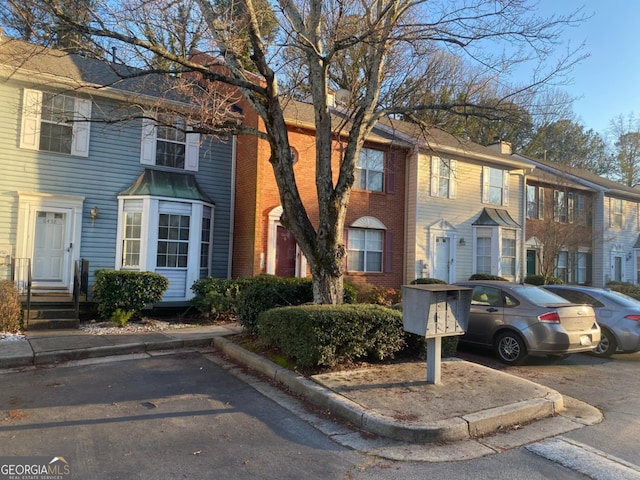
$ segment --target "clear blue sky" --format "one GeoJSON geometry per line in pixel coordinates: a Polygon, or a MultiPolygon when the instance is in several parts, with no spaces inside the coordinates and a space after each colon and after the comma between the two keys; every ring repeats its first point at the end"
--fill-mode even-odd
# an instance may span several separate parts
{"type": "Polygon", "coordinates": [[[585,52],[591,55],[573,69],[572,74],[573,80],[571,84],[561,88],[573,96],[580,97],[574,104],[573,109],[578,119],[587,129],[591,128],[604,135],[609,127],[610,121],[620,115],[627,116],[631,113],[640,116],[640,0],[539,0],[538,8],[541,15],[558,14],[566,14],[584,5],[584,13],[591,17],[578,27],[565,28],[565,41],[570,40],[573,46],[585,42],[585,52]]]}

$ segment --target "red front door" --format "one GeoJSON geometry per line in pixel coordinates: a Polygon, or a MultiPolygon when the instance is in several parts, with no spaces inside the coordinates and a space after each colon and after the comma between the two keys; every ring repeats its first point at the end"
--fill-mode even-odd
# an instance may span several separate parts
{"type": "Polygon", "coordinates": [[[276,255],[276,266],[275,273],[277,276],[288,277],[294,277],[296,272],[296,242],[293,236],[289,230],[281,226],[277,226],[276,255]]]}

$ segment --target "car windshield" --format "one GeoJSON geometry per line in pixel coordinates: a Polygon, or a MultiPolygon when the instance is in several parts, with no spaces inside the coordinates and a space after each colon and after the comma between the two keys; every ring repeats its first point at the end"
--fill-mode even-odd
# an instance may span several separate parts
{"type": "Polygon", "coordinates": [[[619,292],[611,290],[606,290],[602,292],[604,297],[620,306],[628,307],[633,308],[640,308],[640,301],[619,292]]]}
{"type": "Polygon", "coordinates": [[[541,288],[526,286],[521,287],[515,287],[514,290],[519,296],[536,305],[543,305],[555,303],[560,303],[569,304],[571,302],[551,292],[541,288]]]}

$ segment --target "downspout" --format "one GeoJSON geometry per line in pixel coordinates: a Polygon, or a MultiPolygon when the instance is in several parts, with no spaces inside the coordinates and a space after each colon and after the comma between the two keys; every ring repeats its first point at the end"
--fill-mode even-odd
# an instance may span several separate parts
{"type": "Polygon", "coordinates": [[[231,185],[230,194],[231,198],[230,200],[229,237],[228,260],[227,278],[231,278],[232,272],[233,251],[234,239],[235,217],[235,204],[236,182],[236,166],[237,144],[237,135],[234,135],[232,142],[232,158],[231,185]]]}

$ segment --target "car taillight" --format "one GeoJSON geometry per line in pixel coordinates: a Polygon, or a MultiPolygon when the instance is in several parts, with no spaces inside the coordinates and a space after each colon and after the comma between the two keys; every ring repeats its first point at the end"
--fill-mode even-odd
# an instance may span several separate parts
{"type": "Polygon", "coordinates": [[[640,321],[640,315],[636,315],[630,314],[631,315],[626,315],[625,318],[631,320],[636,321],[640,321]]]}
{"type": "Polygon", "coordinates": [[[556,311],[552,311],[538,316],[538,320],[541,322],[548,323],[560,323],[560,318],[557,312],[556,311]]]}

